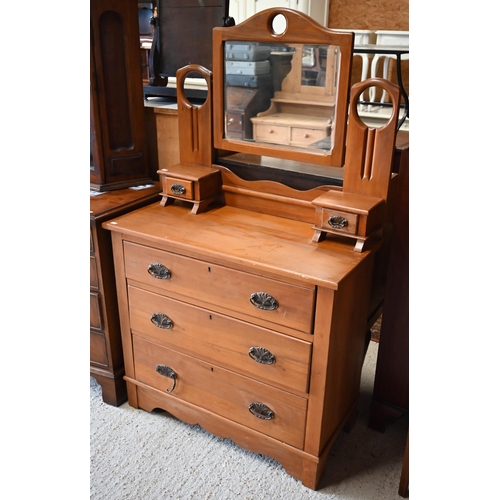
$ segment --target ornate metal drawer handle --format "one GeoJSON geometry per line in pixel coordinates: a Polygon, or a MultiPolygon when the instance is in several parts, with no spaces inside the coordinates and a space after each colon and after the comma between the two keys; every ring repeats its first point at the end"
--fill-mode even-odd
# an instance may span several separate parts
{"type": "Polygon", "coordinates": [[[182,195],[186,193],[186,188],[181,184],[172,184],[170,190],[171,188],[171,192],[176,195],[182,195]]]}
{"type": "Polygon", "coordinates": [[[168,279],[172,276],[168,268],[162,264],[158,263],[151,263],[148,267],[148,273],[152,276],[157,279],[168,279]]]}
{"type": "Polygon", "coordinates": [[[253,360],[259,363],[268,365],[275,364],[276,360],[275,356],[268,350],[262,347],[256,346],[252,346],[249,350],[248,354],[253,360]]]}
{"type": "Polygon", "coordinates": [[[253,292],[250,297],[250,302],[256,307],[260,309],[267,310],[276,310],[279,306],[278,301],[266,292],[253,292]]]}
{"type": "Polygon", "coordinates": [[[262,403],[258,402],[252,402],[249,406],[249,411],[256,417],[265,420],[270,420],[274,418],[274,412],[267,406],[262,403]]]}
{"type": "Polygon", "coordinates": [[[176,386],[176,375],[174,371],[169,366],[165,365],[157,365],[156,368],[156,372],[163,376],[173,379],[173,384],[171,388],[166,390],[167,393],[172,393],[176,386]]]}
{"type": "Polygon", "coordinates": [[[337,216],[332,216],[328,219],[328,223],[332,228],[341,229],[347,226],[348,224],[348,220],[342,216],[336,215],[337,216]]]}
{"type": "Polygon", "coordinates": [[[163,329],[169,329],[173,328],[173,323],[171,319],[165,314],[160,312],[155,312],[157,313],[152,314],[151,318],[150,318],[152,323],[157,327],[163,329]]]}

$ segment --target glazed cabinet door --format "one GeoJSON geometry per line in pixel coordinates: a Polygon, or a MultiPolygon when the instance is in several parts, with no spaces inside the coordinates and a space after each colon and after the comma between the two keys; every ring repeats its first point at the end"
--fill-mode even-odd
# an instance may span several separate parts
{"type": "Polygon", "coordinates": [[[91,138],[90,182],[92,189],[102,191],[149,183],[145,126],[137,3],[131,0],[91,0],[90,5],[91,30],[90,35],[90,80],[91,94],[90,98],[91,138]]]}

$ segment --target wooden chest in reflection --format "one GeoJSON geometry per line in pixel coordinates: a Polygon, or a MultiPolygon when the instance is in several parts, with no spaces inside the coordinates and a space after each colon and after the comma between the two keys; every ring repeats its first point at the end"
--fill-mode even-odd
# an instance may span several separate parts
{"type": "Polygon", "coordinates": [[[227,105],[226,114],[226,133],[228,138],[241,139],[253,139],[251,118],[255,116],[260,112],[268,108],[270,104],[271,92],[271,88],[251,88],[231,86],[226,88],[227,105]]]}

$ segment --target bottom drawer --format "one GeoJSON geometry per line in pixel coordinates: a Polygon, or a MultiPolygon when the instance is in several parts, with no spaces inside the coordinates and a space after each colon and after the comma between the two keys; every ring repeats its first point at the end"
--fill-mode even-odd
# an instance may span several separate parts
{"type": "Polygon", "coordinates": [[[298,448],[303,449],[307,400],[210,364],[134,336],[133,343],[135,366],[135,375],[137,380],[166,393],[170,391],[170,395],[201,407],[298,448]]]}

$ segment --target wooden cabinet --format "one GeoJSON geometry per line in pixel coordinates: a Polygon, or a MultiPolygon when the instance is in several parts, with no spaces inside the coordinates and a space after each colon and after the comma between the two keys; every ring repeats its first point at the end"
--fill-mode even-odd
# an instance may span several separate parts
{"type": "Polygon", "coordinates": [[[264,110],[269,107],[271,93],[269,88],[258,88],[254,89],[242,87],[227,87],[227,115],[226,119],[227,123],[227,136],[231,138],[246,139],[253,139],[253,134],[251,120],[249,120],[259,112],[264,110]]]}
{"type": "Polygon", "coordinates": [[[282,463],[286,470],[312,488],[316,488],[335,437],[355,417],[367,325],[373,252],[356,253],[346,242],[325,241],[319,246],[311,244],[311,224],[224,206],[196,215],[184,204],[162,207],[158,202],[104,224],[105,228],[112,231],[129,404],[150,411],[157,406],[190,423],[198,423],[211,432],[232,439],[242,447],[269,455],[282,463]]]}
{"type": "Polygon", "coordinates": [[[116,291],[110,233],[102,228],[102,223],[114,217],[159,199],[159,185],[142,190],[124,189],[92,196],[90,200],[90,373],[102,387],[103,400],[109,404],[118,406],[127,400],[125,383],[123,379],[124,371],[122,347],[118,316],[118,308],[116,300],[116,291]]]}
{"type": "Polygon", "coordinates": [[[141,70],[137,3],[130,0],[118,2],[114,0],[91,0],[90,5],[90,141],[91,145],[90,176],[90,187],[97,191],[106,191],[153,182],[149,176],[143,100],[143,90],[141,70]]]}
{"type": "Polygon", "coordinates": [[[370,427],[383,432],[388,422],[409,412],[409,148],[407,145],[397,149],[395,157],[399,179],[397,195],[395,201],[392,236],[390,248],[384,309],[380,335],[380,339],[369,422],[370,427]]]}

